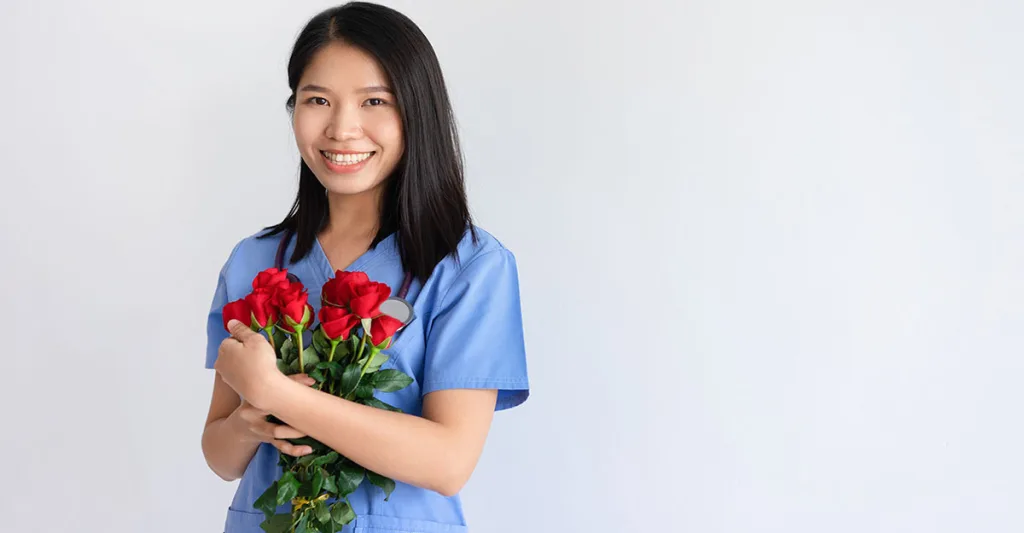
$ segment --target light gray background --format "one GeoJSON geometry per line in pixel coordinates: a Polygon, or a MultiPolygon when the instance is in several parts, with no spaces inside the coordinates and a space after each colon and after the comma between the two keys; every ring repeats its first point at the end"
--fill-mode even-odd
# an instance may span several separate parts
{"type": "MultiPolygon", "coordinates": [[[[480,533],[610,531],[735,532],[1006,532],[1024,530],[1024,437],[1020,416],[1024,362],[1024,147],[1024,3],[1017,1],[466,1],[392,2],[422,25],[442,60],[464,136],[471,199],[478,221],[512,248],[519,258],[533,395],[525,406],[497,417],[486,451],[464,497],[472,530],[480,533]]],[[[216,1],[141,2],[5,0],[0,6],[0,139],[3,361],[0,513],[4,531],[219,532],[233,488],[206,469],[199,443],[213,376],[203,368],[204,321],[218,270],[236,240],[282,218],[292,198],[298,160],[285,111],[287,54],[298,30],[328,2],[216,1]]]]}

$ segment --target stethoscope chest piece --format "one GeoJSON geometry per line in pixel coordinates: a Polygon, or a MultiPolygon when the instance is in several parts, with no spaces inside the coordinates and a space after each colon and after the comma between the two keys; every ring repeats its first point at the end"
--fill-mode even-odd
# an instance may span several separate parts
{"type": "Polygon", "coordinates": [[[390,297],[382,303],[379,308],[382,313],[392,317],[402,322],[401,330],[413,320],[415,316],[412,305],[403,298],[395,297],[390,297]]]}

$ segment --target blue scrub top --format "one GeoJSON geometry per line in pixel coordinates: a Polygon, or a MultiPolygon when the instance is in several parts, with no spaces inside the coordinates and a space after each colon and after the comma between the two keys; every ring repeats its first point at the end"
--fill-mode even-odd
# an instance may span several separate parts
{"type": "MultiPolygon", "coordinates": [[[[529,392],[517,269],[514,255],[488,232],[476,227],[476,244],[468,231],[458,246],[459,261],[449,256],[440,262],[425,283],[413,280],[406,299],[414,306],[415,318],[399,332],[387,352],[391,357],[383,368],[398,368],[415,379],[408,387],[392,393],[377,392],[377,398],[415,416],[422,415],[422,396],[432,391],[461,388],[498,390],[497,411],[524,403],[529,392]]],[[[463,533],[468,531],[459,496],[450,497],[398,481],[387,503],[382,490],[365,481],[361,487],[348,498],[358,518],[344,529],[344,533],[463,533]]],[[[253,235],[238,242],[221,270],[208,317],[206,368],[213,368],[220,343],[227,337],[221,313],[223,306],[250,293],[255,274],[272,266],[282,235],[261,239],[253,235]]],[[[228,511],[224,533],[262,533],[263,513],[253,507],[255,500],[281,475],[276,448],[263,442],[246,469],[228,511]]],[[[371,280],[388,284],[396,294],[404,278],[394,234],[361,256],[344,270],[365,272],[371,280]]],[[[285,267],[299,278],[309,293],[309,303],[319,311],[321,287],[335,274],[318,240],[314,240],[313,249],[304,259],[285,267]]],[[[291,257],[295,239],[290,240],[285,257],[291,257]]],[[[290,512],[290,505],[284,505],[277,512],[290,512]]]]}

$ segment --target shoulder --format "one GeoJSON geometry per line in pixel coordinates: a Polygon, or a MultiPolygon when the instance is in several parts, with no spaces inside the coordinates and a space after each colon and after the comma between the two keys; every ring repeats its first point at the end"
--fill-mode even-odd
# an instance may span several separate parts
{"type": "Polygon", "coordinates": [[[279,245],[283,238],[283,234],[268,236],[266,230],[262,230],[242,238],[235,243],[229,253],[221,271],[221,276],[228,290],[228,293],[233,295],[239,291],[246,292],[250,287],[252,279],[261,271],[274,265],[275,256],[279,245]]]}
{"type": "Polygon", "coordinates": [[[456,289],[478,284],[491,284],[501,279],[517,282],[517,270],[515,254],[493,234],[482,228],[475,226],[464,234],[457,247],[457,253],[447,257],[439,263],[431,277],[443,302],[446,296],[450,297],[461,291],[456,289]]]}
{"type": "Polygon", "coordinates": [[[450,274],[458,276],[466,276],[473,272],[485,271],[510,263],[515,264],[515,256],[511,250],[493,234],[478,226],[473,226],[471,230],[467,230],[457,247],[457,252],[454,257],[450,256],[443,261],[441,266],[450,274]]]}

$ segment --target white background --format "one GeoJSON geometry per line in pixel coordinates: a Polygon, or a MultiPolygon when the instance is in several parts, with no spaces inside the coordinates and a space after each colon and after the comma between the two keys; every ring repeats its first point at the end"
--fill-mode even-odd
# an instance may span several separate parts
{"type": "MultiPolygon", "coordinates": [[[[472,205],[478,221],[514,251],[519,259],[533,393],[526,405],[498,416],[479,467],[463,495],[471,530],[480,533],[608,531],[737,532],[1004,532],[1024,530],[1024,432],[1021,428],[1024,362],[1024,3],[1017,1],[552,1],[466,1],[392,2],[421,25],[441,57],[462,129],[472,205]]],[[[154,2],[5,0],[0,6],[0,178],[0,317],[4,330],[0,512],[3,531],[220,532],[233,488],[207,469],[199,445],[213,375],[203,368],[206,315],[218,271],[235,241],[283,217],[293,197],[298,159],[286,112],[286,61],[295,35],[328,2],[204,1],[154,2]]]]}

